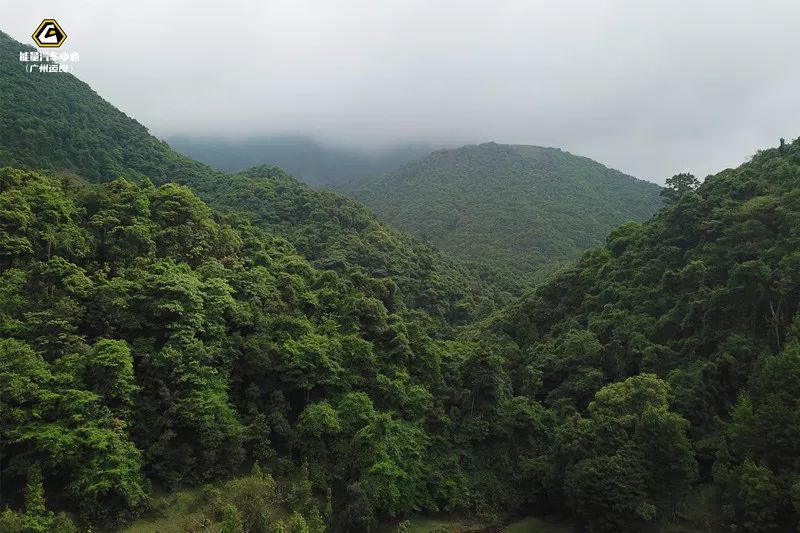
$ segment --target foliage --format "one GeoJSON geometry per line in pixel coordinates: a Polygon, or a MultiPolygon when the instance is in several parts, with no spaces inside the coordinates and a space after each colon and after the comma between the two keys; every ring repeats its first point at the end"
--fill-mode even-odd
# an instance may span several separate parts
{"type": "Polygon", "coordinates": [[[563,470],[564,492],[578,517],[592,531],[612,531],[634,529],[637,521],[649,521],[661,515],[669,515],[669,508],[695,478],[696,466],[693,450],[686,434],[688,422],[667,408],[667,384],[652,374],[642,374],[606,386],[598,391],[588,408],[589,419],[576,415],[559,429],[556,439],[556,455],[563,470]]]}
{"type": "Polygon", "coordinates": [[[800,301],[800,181],[800,141],[760,152],[748,163],[707,178],[700,187],[690,174],[672,178],[670,205],[644,224],[626,223],[610,233],[605,246],[585,253],[578,263],[539,286],[475,329],[475,335],[504,335],[518,347],[510,362],[512,382],[522,384],[534,378],[540,385],[531,395],[566,419],[557,431],[556,444],[564,477],[557,475],[554,484],[564,490],[568,506],[594,529],[637,528],[636,520],[664,517],[693,476],[693,460],[697,460],[699,481],[716,480],[729,521],[744,530],[786,529],[799,521],[792,506],[792,487],[800,472],[798,442],[798,328],[800,301]]]}
{"type": "Polygon", "coordinates": [[[677,201],[686,194],[695,190],[700,184],[699,180],[693,175],[689,173],[680,173],[666,179],[665,188],[661,191],[661,195],[670,204],[677,201]]]}
{"type": "Polygon", "coordinates": [[[626,221],[645,219],[660,207],[659,188],[653,184],[630,177],[587,158],[576,156],[558,149],[532,146],[486,143],[433,153],[393,172],[348,183],[338,188],[373,208],[381,219],[396,227],[410,232],[476,267],[487,278],[513,292],[518,292],[532,280],[541,279],[550,272],[576,258],[586,249],[598,245],[612,228],[626,221]]]}
{"type": "MultiPolygon", "coordinates": [[[[56,494],[61,507],[79,512],[86,523],[113,524],[147,508],[151,483],[173,488],[221,479],[240,473],[252,461],[297,456],[308,462],[284,493],[288,507],[302,514],[285,518],[265,515],[279,492],[269,478],[259,473],[230,482],[223,491],[233,509],[221,506],[219,520],[230,530],[267,531],[280,521],[287,530],[321,531],[327,525],[312,497],[330,490],[328,518],[340,527],[370,528],[387,519],[416,512],[499,504],[507,498],[489,494],[497,480],[508,475],[536,486],[536,464],[546,451],[546,437],[526,434],[532,428],[552,426],[547,414],[536,402],[509,396],[503,387],[502,355],[490,342],[470,343],[434,340],[429,326],[398,300],[385,306],[362,277],[317,270],[283,238],[269,235],[242,218],[216,215],[184,185],[139,185],[125,178],[96,185],[36,172],[8,168],[0,170],[1,194],[14,195],[31,210],[28,225],[3,228],[4,237],[28,244],[6,257],[3,275],[7,280],[0,304],[7,327],[0,342],[3,481],[11,496],[29,482],[32,520],[45,514],[42,493],[56,494]],[[509,463],[486,482],[487,466],[479,459],[460,469],[458,441],[470,442],[486,456],[492,452],[495,430],[505,437],[509,463]],[[36,232],[46,205],[59,205],[63,213],[56,233],[36,232]],[[36,479],[37,465],[48,475],[36,479]]],[[[523,502],[527,485],[509,493],[523,502]]]]}
{"type": "MultiPolygon", "coordinates": [[[[111,181],[121,177],[141,183],[190,185],[197,195],[218,211],[241,213],[257,227],[288,239],[304,257],[322,270],[332,269],[358,279],[363,289],[390,309],[402,303],[411,308],[424,310],[438,329],[462,322],[491,307],[491,289],[456,261],[420,241],[382,225],[367,208],[343,196],[315,190],[299,182],[276,167],[258,167],[236,175],[222,173],[171,150],[167,144],[149,135],[146,128],[97,96],[87,85],[70,75],[31,77],[17,60],[18,52],[29,48],[0,33],[0,100],[9,103],[0,109],[0,166],[68,172],[94,182],[111,181]]],[[[148,233],[144,223],[137,223],[137,212],[144,204],[126,202],[125,186],[120,184],[118,193],[122,209],[98,213],[94,224],[105,230],[107,253],[128,253],[140,247],[150,247],[159,236],[148,233]],[[134,223],[115,230],[113,225],[122,215],[134,223]]],[[[26,211],[9,197],[0,201],[0,223],[26,224],[26,211]],[[8,220],[2,214],[8,204],[8,220]]],[[[174,205],[162,205],[173,213],[154,211],[153,216],[165,223],[168,217],[191,217],[195,206],[173,197],[174,205]]],[[[173,242],[177,252],[198,256],[213,245],[210,235],[193,240],[193,249],[185,249],[186,243],[173,242]]],[[[25,246],[25,241],[9,242],[8,246],[25,246]]],[[[166,239],[171,229],[164,227],[160,236],[166,239]]],[[[70,238],[56,233],[51,238],[70,238]]],[[[151,200],[162,206],[157,197],[151,200]]]]}
{"type": "Polygon", "coordinates": [[[313,191],[271,166],[227,176],[179,156],[69,75],[29,77],[18,68],[16,43],[0,34],[0,98],[0,160],[17,166],[0,169],[0,478],[2,485],[0,524],[6,531],[63,529],[113,528],[149,507],[153,485],[171,490],[215,481],[212,511],[180,526],[184,532],[223,526],[231,531],[369,531],[418,513],[465,511],[492,520],[500,511],[545,509],[572,514],[589,530],[640,531],[674,515],[692,482],[716,483],[727,520],[741,530],[784,530],[798,525],[800,433],[800,141],[759,153],[748,163],[686,187],[649,221],[624,223],[579,261],[483,320],[497,302],[470,271],[435,250],[378,223],[365,207],[335,194],[313,191]]]}

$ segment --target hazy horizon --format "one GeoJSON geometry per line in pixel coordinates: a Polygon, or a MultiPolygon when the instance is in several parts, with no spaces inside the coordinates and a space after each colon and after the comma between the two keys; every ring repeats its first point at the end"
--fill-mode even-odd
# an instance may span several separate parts
{"type": "Polygon", "coordinates": [[[194,136],[244,137],[248,136],[303,135],[330,146],[371,151],[408,143],[448,147],[489,142],[557,147],[640,178],[662,183],[667,176],[688,170],[701,177],[741,163],[759,149],[800,135],[800,106],[795,105],[800,71],[785,67],[785,56],[797,40],[792,22],[800,12],[800,3],[772,0],[754,4],[714,0],[690,6],[673,2],[633,3],[620,0],[563,4],[524,1],[428,3],[417,0],[394,4],[349,0],[335,3],[278,1],[256,4],[236,0],[223,5],[205,1],[162,3],[146,0],[130,5],[87,0],[68,5],[50,0],[31,6],[3,0],[3,30],[25,44],[42,18],[56,17],[69,35],[63,49],[82,54],[73,72],[103,97],[150,129],[157,137],[194,136]]]}
{"type": "MultiPolygon", "coordinates": [[[[315,181],[307,179],[301,172],[292,170],[289,165],[281,163],[278,157],[274,157],[277,147],[284,143],[311,144],[313,149],[318,149],[345,157],[356,156],[369,160],[376,160],[407,150],[412,156],[403,158],[395,164],[385,167],[382,171],[372,172],[362,172],[349,176],[354,182],[371,174],[381,174],[397,170],[406,164],[426,157],[437,151],[455,150],[490,143],[514,146],[536,146],[549,149],[557,149],[579,157],[589,157],[584,154],[575,153],[556,146],[542,146],[519,143],[503,143],[492,140],[474,142],[439,144],[424,142],[404,142],[383,146],[372,147],[356,145],[340,144],[300,133],[287,132],[279,133],[221,136],[201,134],[195,135],[179,134],[161,138],[176,151],[223,171],[236,172],[262,164],[273,164],[283,168],[296,177],[315,185],[321,185],[315,181]],[[269,148],[266,157],[255,160],[250,153],[252,146],[264,145],[269,148]],[[223,154],[227,164],[216,164],[211,160],[220,157],[219,150],[231,148],[230,152],[223,154]],[[202,152],[209,146],[215,146],[214,158],[202,152]]],[[[645,179],[638,176],[628,174],[601,161],[595,161],[609,168],[620,171],[637,179],[645,179]]],[[[297,147],[292,147],[292,152],[296,154],[297,147]]]]}

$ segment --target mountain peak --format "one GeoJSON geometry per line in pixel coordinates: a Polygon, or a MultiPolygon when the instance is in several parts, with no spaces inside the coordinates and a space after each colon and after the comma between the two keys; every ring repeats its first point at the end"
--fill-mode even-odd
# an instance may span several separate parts
{"type": "Polygon", "coordinates": [[[527,280],[532,272],[546,270],[578,256],[584,249],[602,243],[608,231],[622,222],[646,220],[661,204],[658,186],[621,173],[588,158],[574,155],[558,148],[488,142],[434,152],[387,175],[371,177],[348,186],[344,190],[374,209],[379,216],[394,226],[414,233],[453,254],[481,267],[502,269],[511,286],[527,280]]]}

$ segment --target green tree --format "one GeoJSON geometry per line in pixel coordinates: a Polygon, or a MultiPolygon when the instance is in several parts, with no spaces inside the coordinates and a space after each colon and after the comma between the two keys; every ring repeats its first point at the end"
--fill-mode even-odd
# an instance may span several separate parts
{"type": "Polygon", "coordinates": [[[85,383],[100,396],[104,404],[111,409],[114,414],[120,418],[130,421],[138,387],[135,382],[133,360],[130,350],[125,341],[102,339],[95,343],[87,357],[85,383]]]}
{"type": "Polygon", "coordinates": [[[52,519],[52,513],[48,512],[46,507],[42,473],[41,469],[38,463],[31,466],[28,471],[27,481],[25,491],[25,519],[27,527],[36,532],[43,532],[47,530],[52,519]]]}
{"type": "Polygon", "coordinates": [[[238,509],[233,505],[227,505],[223,511],[222,516],[222,522],[220,526],[220,533],[243,533],[245,532],[243,523],[238,509]]]}
{"type": "Polygon", "coordinates": [[[667,178],[665,187],[661,192],[661,196],[666,200],[673,203],[677,201],[689,192],[695,191],[700,183],[695,176],[689,173],[680,173],[667,178]]]}
{"type": "Polygon", "coordinates": [[[666,382],[651,374],[642,374],[606,386],[597,392],[588,408],[590,419],[583,419],[578,415],[558,429],[556,455],[564,470],[564,491],[574,511],[589,528],[604,531],[632,529],[642,520],[647,521],[668,513],[696,477],[696,462],[688,434],[688,423],[679,415],[668,410],[667,400],[669,388],[666,382]]]}
{"type": "Polygon", "coordinates": [[[767,531],[774,530],[777,526],[776,521],[777,515],[780,509],[781,495],[773,473],[767,468],[747,460],[742,465],[738,497],[741,504],[741,515],[737,518],[746,531],[767,531]]]}

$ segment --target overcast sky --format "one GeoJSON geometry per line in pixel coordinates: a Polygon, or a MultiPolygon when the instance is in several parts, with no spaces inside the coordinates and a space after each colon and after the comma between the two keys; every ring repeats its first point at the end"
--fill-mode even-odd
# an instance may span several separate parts
{"type": "Polygon", "coordinates": [[[557,146],[643,178],[662,183],[665,177],[684,170],[702,176],[742,162],[760,148],[776,145],[779,137],[800,137],[800,67],[795,63],[800,42],[800,0],[751,0],[581,1],[487,0],[141,0],[122,2],[104,0],[0,1],[1,29],[24,43],[31,43],[31,34],[42,18],[56,18],[69,36],[62,50],[80,52],[81,59],[74,72],[98,93],[162,137],[178,134],[233,135],[292,132],[347,146],[379,146],[408,141],[428,141],[447,145],[488,141],[557,146]]]}

